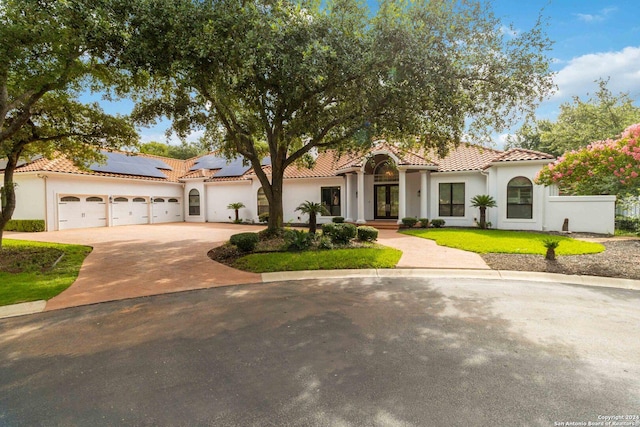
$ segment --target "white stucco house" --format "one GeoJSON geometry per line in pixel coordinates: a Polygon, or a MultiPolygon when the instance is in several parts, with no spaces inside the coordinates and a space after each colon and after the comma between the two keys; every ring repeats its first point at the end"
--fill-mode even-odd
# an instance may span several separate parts
{"type": "MultiPolygon", "coordinates": [[[[475,145],[461,145],[443,157],[421,151],[406,151],[380,140],[367,155],[344,155],[339,157],[332,151],[317,154],[315,168],[289,167],[285,173],[284,192],[284,220],[296,223],[304,222],[308,219],[294,209],[305,200],[323,203],[332,215],[318,218],[320,223],[330,221],[332,216],[344,216],[346,220],[362,224],[374,221],[397,221],[406,216],[446,220],[446,226],[474,226],[479,216],[479,209],[471,207],[470,199],[479,194],[493,195],[498,206],[487,210],[487,220],[498,229],[560,231],[566,219],[570,230],[610,234],[614,232],[615,196],[559,196],[555,188],[535,185],[533,181],[540,168],[555,159],[548,154],[522,149],[502,151],[475,145]]],[[[250,168],[237,159],[230,161],[211,154],[187,160],[179,160],[142,154],[107,153],[107,163],[89,165],[88,170],[79,169],[64,157],[51,159],[39,158],[23,164],[15,172],[17,204],[13,219],[44,219],[48,231],[76,228],[99,227],[170,222],[229,222],[234,213],[226,207],[231,203],[241,202],[247,207],[239,211],[245,221],[258,221],[259,214],[269,210],[260,183],[250,168]]],[[[270,166],[267,160],[263,167],[268,174],[270,166]]]]}

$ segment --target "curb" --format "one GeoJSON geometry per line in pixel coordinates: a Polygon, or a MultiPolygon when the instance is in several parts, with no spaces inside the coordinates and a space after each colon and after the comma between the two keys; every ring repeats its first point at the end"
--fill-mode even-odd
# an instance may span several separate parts
{"type": "Polygon", "coordinates": [[[326,279],[372,277],[388,278],[401,277],[434,278],[457,278],[480,279],[509,280],[541,282],[551,282],[563,284],[625,289],[630,290],[640,290],[640,280],[613,278],[596,276],[570,275],[552,273],[528,272],[497,270],[463,269],[409,269],[372,269],[360,270],[302,271],[262,273],[262,282],[267,283],[279,281],[289,281],[313,279],[326,279]]]}
{"type": "Polygon", "coordinates": [[[0,319],[5,318],[15,317],[25,315],[39,313],[44,311],[46,304],[46,300],[40,300],[36,301],[10,305],[0,306],[0,319]]]}
{"type": "MultiPolygon", "coordinates": [[[[400,268],[396,269],[322,270],[290,271],[267,273],[261,273],[261,283],[269,283],[283,281],[297,281],[315,279],[341,279],[374,277],[381,278],[450,278],[507,280],[554,283],[573,285],[622,289],[640,291],[640,280],[613,278],[597,276],[571,275],[552,273],[530,272],[483,269],[425,269],[400,268]]],[[[36,301],[4,306],[0,306],[0,319],[39,313],[44,311],[46,304],[45,300],[36,301]]]]}

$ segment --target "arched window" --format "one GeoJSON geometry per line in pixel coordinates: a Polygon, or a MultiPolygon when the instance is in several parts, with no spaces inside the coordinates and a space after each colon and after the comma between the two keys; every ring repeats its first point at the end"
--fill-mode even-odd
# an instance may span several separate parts
{"type": "Polygon", "coordinates": [[[507,188],[507,218],[520,219],[532,219],[533,210],[532,207],[532,200],[533,186],[531,181],[525,177],[515,177],[509,181],[507,188]]]}
{"type": "Polygon", "coordinates": [[[390,159],[379,163],[374,170],[374,182],[393,182],[399,180],[399,176],[398,169],[394,167],[390,159]]]}
{"type": "Polygon", "coordinates": [[[80,202],[80,198],[73,196],[65,196],[61,198],[61,202],[80,202]]]}
{"type": "Polygon", "coordinates": [[[261,187],[257,192],[257,209],[258,215],[269,212],[269,204],[264,192],[263,188],[261,187]]]}
{"type": "Polygon", "coordinates": [[[200,215],[200,198],[199,191],[195,189],[191,189],[189,193],[189,215],[193,216],[197,216],[200,215]]]}
{"type": "Polygon", "coordinates": [[[116,197],[112,200],[115,202],[128,202],[128,198],[124,197],[116,197]]]}

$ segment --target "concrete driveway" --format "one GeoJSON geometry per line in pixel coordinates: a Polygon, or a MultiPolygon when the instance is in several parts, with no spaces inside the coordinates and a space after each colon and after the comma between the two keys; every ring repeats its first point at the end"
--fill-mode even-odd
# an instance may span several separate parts
{"type": "Polygon", "coordinates": [[[39,241],[88,245],[94,247],[82,267],[78,278],[71,287],[47,302],[46,311],[87,304],[187,290],[245,283],[260,283],[260,275],[240,271],[213,261],[206,256],[209,250],[222,244],[233,234],[246,231],[259,231],[260,227],[229,224],[201,224],[176,223],[172,224],[140,225],[69,230],[39,233],[6,233],[5,237],[39,241]]]}
{"type": "Polygon", "coordinates": [[[273,283],[201,290],[73,308],[0,321],[0,426],[116,425],[309,426],[539,426],[580,425],[600,422],[611,416],[639,416],[640,401],[640,291],[526,282],[460,279],[357,278],[273,283]]]}
{"type": "MultiPolygon", "coordinates": [[[[87,245],[93,247],[93,251],[86,259],[74,284],[59,295],[46,302],[46,311],[108,301],[204,288],[261,282],[261,275],[237,270],[211,260],[206,256],[209,250],[226,242],[232,234],[248,231],[257,232],[263,227],[220,223],[195,224],[191,223],[170,223],[172,224],[138,225],[82,229],[37,233],[5,233],[5,237],[39,241],[87,245]]],[[[397,266],[401,268],[441,268],[490,269],[478,254],[439,246],[433,241],[400,234],[389,230],[380,230],[379,243],[400,249],[404,253],[397,266]]]]}

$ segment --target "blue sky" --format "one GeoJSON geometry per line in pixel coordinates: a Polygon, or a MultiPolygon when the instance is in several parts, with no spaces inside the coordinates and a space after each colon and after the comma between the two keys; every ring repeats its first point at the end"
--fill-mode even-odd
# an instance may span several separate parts
{"type": "MultiPolygon", "coordinates": [[[[628,92],[633,99],[640,100],[640,19],[640,2],[636,0],[603,1],[597,0],[494,0],[493,5],[494,13],[505,25],[512,24],[516,32],[529,30],[535,23],[540,13],[548,22],[547,34],[555,42],[551,54],[553,59],[552,68],[556,73],[555,80],[559,90],[539,107],[537,114],[539,118],[555,119],[558,113],[560,104],[571,100],[574,95],[585,99],[598,88],[594,81],[600,78],[610,78],[609,88],[615,93],[628,92]]],[[[139,129],[143,143],[152,140],[165,141],[164,132],[169,124],[165,120],[153,128],[139,129]]],[[[113,104],[101,101],[106,111],[127,114],[132,106],[132,102],[124,101],[113,104]]],[[[502,146],[506,132],[495,137],[497,146],[502,146]]],[[[196,139],[198,135],[194,135],[189,139],[196,139]]]]}

